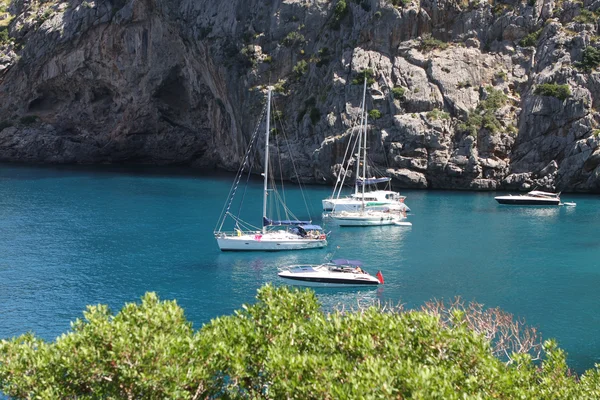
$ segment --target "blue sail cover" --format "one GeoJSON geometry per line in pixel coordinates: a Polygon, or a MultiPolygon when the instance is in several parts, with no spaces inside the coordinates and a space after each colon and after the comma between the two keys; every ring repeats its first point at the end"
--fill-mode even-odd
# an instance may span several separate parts
{"type": "Polygon", "coordinates": [[[362,266],[363,263],[362,262],[358,260],[342,259],[336,259],[331,261],[333,262],[333,263],[340,266],[342,265],[357,266],[362,266]]]}
{"type": "Polygon", "coordinates": [[[358,178],[357,181],[357,185],[361,186],[364,185],[370,185],[380,183],[387,182],[391,180],[391,178],[387,177],[383,177],[379,178],[366,178],[368,179],[358,178]]]}
{"type": "Polygon", "coordinates": [[[309,225],[311,221],[289,220],[272,220],[268,218],[264,217],[263,218],[263,226],[279,226],[300,225],[309,225]]]}
{"type": "Polygon", "coordinates": [[[314,230],[322,231],[322,227],[318,225],[306,224],[301,224],[303,225],[298,225],[298,227],[303,229],[307,231],[314,230]]]}

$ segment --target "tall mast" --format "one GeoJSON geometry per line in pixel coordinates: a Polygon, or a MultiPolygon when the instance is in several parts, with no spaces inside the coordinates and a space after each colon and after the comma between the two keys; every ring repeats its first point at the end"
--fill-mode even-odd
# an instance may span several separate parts
{"type": "Polygon", "coordinates": [[[366,96],[366,89],[367,81],[366,72],[365,72],[363,92],[362,106],[361,111],[361,122],[359,134],[358,138],[358,142],[359,146],[358,145],[357,160],[356,174],[355,187],[355,195],[359,194],[358,193],[358,182],[359,178],[361,154],[361,150],[363,130],[363,124],[365,121],[366,106],[365,102],[366,96]]]}
{"type": "Polygon", "coordinates": [[[366,106],[365,108],[365,123],[363,135],[363,141],[364,139],[363,148],[363,172],[362,174],[363,178],[362,189],[361,187],[362,193],[362,205],[363,211],[365,206],[365,189],[367,178],[366,174],[367,172],[366,168],[367,162],[367,135],[368,119],[368,115],[366,111],[366,106]]]}
{"type": "Polygon", "coordinates": [[[268,185],[268,176],[269,154],[269,144],[270,122],[271,93],[271,88],[269,85],[268,89],[267,102],[266,130],[265,149],[264,172],[264,177],[263,210],[263,219],[262,234],[266,233],[266,227],[264,222],[267,217],[267,207],[268,185]]]}

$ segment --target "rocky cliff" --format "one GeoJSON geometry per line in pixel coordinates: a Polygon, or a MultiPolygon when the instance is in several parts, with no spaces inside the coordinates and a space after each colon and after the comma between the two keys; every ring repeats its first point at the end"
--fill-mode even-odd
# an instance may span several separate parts
{"type": "Polygon", "coordinates": [[[69,1],[12,0],[8,13],[0,17],[0,160],[51,163],[100,163],[123,162],[188,165],[236,170],[264,103],[264,87],[273,84],[277,93],[275,101],[303,177],[312,182],[329,182],[335,179],[362,96],[362,79],[369,79],[368,105],[371,111],[369,145],[373,160],[392,177],[397,187],[487,190],[539,188],[568,191],[600,192],[600,74],[594,70],[600,63],[598,21],[600,1],[535,0],[521,1],[438,0],[228,0],[133,0],[69,1]]]}

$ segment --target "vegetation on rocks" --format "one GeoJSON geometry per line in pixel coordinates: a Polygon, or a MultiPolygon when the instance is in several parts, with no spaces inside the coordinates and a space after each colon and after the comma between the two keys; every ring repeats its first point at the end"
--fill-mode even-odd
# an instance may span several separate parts
{"type": "Polygon", "coordinates": [[[296,77],[299,78],[301,77],[308,72],[308,62],[305,60],[301,60],[296,63],[296,64],[293,69],[293,71],[296,77]]]}
{"type": "Polygon", "coordinates": [[[492,87],[486,87],[486,98],[480,102],[476,109],[469,112],[465,120],[458,124],[458,130],[476,136],[480,129],[485,128],[494,134],[502,129],[502,125],[496,115],[497,111],[506,104],[508,97],[501,90],[495,89],[492,87]]]}
{"type": "Polygon", "coordinates": [[[544,84],[537,85],[534,91],[535,94],[542,96],[548,96],[557,98],[563,101],[571,96],[571,92],[568,84],[564,84],[548,83],[542,83],[544,84]]]}
{"type": "Polygon", "coordinates": [[[543,349],[534,343],[535,331],[524,328],[508,314],[498,310],[486,310],[480,305],[428,303],[419,311],[373,306],[359,310],[323,313],[314,292],[267,286],[259,289],[256,304],[245,306],[234,315],[218,317],[195,332],[176,301],[160,301],[155,294],[147,293],[139,304],[126,304],[116,316],[104,305],[89,306],[83,318],[74,322],[70,331],[49,344],[30,333],[0,343],[0,390],[15,399],[38,398],[142,398],[146,399],[239,398],[440,398],[446,399],[479,398],[551,398],[555,399],[596,398],[600,392],[600,374],[596,368],[578,378],[569,372],[564,352],[552,341],[544,342],[543,349]],[[540,361],[536,365],[533,360],[539,353],[540,361]]]}
{"type": "Polygon", "coordinates": [[[537,30],[537,31],[530,33],[520,40],[519,45],[523,47],[535,47],[540,36],[542,32],[542,29],[537,30]]]}
{"type": "Polygon", "coordinates": [[[368,112],[368,114],[370,119],[375,120],[380,119],[382,115],[380,111],[376,109],[373,109],[368,112]]]}
{"type": "Polygon", "coordinates": [[[371,69],[365,69],[365,70],[361,72],[353,79],[351,83],[354,85],[362,85],[364,82],[366,78],[367,80],[367,85],[371,85],[375,82],[374,75],[375,75],[373,70],[371,69]]]}
{"type": "Polygon", "coordinates": [[[424,52],[433,51],[431,50],[438,49],[443,50],[448,47],[448,43],[442,41],[434,38],[431,34],[424,34],[421,39],[420,46],[419,44],[419,49],[424,52]]]}
{"type": "Polygon", "coordinates": [[[399,86],[392,88],[392,92],[394,99],[400,100],[404,98],[405,93],[406,89],[403,87],[399,86]]]}
{"type": "Polygon", "coordinates": [[[333,15],[331,23],[331,27],[334,29],[339,29],[342,20],[349,12],[349,8],[346,0],[338,0],[335,6],[333,15]]]}
{"type": "Polygon", "coordinates": [[[584,49],[581,62],[577,63],[577,66],[585,71],[589,72],[597,68],[600,64],[600,50],[596,49],[596,47],[588,46],[584,49]]]}
{"type": "Polygon", "coordinates": [[[447,120],[451,117],[450,116],[447,112],[434,108],[433,110],[428,112],[426,115],[430,120],[447,120]]]}
{"type": "Polygon", "coordinates": [[[306,40],[303,34],[298,31],[290,31],[282,41],[282,45],[289,47],[294,47],[299,46],[305,43],[306,40]]]}

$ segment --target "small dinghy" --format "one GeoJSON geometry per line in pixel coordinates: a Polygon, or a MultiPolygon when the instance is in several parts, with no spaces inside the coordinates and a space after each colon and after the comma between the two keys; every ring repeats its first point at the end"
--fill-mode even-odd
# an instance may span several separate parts
{"type": "Polygon", "coordinates": [[[336,259],[328,263],[313,265],[293,265],[280,268],[278,276],[284,280],[289,284],[313,287],[375,287],[385,282],[380,271],[374,277],[361,268],[362,264],[359,260],[336,259]]]}
{"type": "Polygon", "coordinates": [[[576,205],[576,203],[572,202],[563,202],[565,203],[561,203],[561,205],[572,207],[575,207],[576,205]]]}

